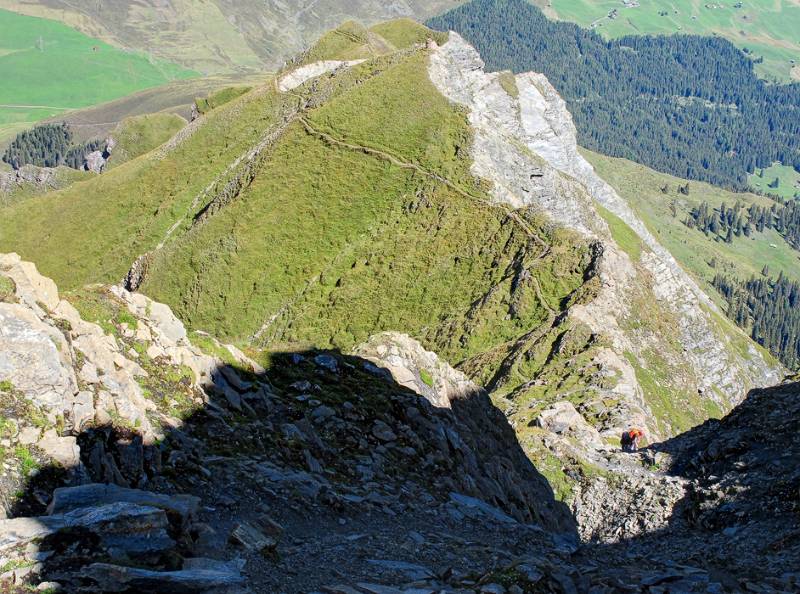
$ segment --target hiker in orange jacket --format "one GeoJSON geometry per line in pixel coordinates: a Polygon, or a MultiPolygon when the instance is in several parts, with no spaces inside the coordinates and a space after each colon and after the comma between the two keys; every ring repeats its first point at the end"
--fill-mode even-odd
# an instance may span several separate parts
{"type": "Polygon", "coordinates": [[[639,444],[644,434],[640,429],[632,428],[623,432],[621,439],[622,450],[625,452],[635,452],[638,450],[639,444]]]}

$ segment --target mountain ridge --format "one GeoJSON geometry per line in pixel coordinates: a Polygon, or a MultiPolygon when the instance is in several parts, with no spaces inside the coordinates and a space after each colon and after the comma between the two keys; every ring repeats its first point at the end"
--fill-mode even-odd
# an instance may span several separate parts
{"type": "Polygon", "coordinates": [[[783,369],[732,326],[646,231],[621,198],[602,182],[578,153],[568,112],[541,75],[483,74],[478,54],[455,34],[440,47],[433,39],[421,44],[416,29],[407,48],[348,63],[357,42],[314,55],[324,59],[321,67],[300,66],[198,118],[162,148],[56,194],[31,199],[7,209],[0,245],[19,249],[70,290],[91,282],[117,282],[128,273],[128,286],[169,304],[191,329],[208,331],[250,349],[338,348],[346,353],[378,331],[407,333],[491,392],[494,402],[513,423],[525,451],[568,499],[576,483],[575,473],[601,474],[622,430],[632,424],[646,428],[651,440],[667,437],[732,408],[749,388],[779,381],[783,369]],[[560,436],[536,424],[569,413],[584,424],[560,436]],[[25,236],[22,220],[39,220],[49,236],[25,236]],[[92,208],[91,235],[80,213],[92,208]]]}
{"type": "Polygon", "coordinates": [[[762,481],[764,491],[785,498],[787,484],[770,464],[792,473],[796,384],[761,392],[752,388],[779,381],[785,370],[725,318],[619,194],[579,154],[570,113],[544,75],[485,72],[479,53],[455,33],[445,37],[402,22],[385,26],[401,48],[358,35],[330,35],[263,85],[206,106],[168,142],[98,175],[2,208],[0,247],[23,253],[0,256],[0,312],[9,322],[0,333],[0,414],[14,414],[16,424],[0,423],[9,444],[8,475],[0,475],[0,492],[14,494],[0,533],[14,535],[10,580],[50,578],[88,590],[154,588],[190,579],[195,591],[326,591],[338,594],[448,589],[497,592],[610,590],[629,582],[646,591],[721,591],[768,585],[790,590],[798,579],[779,565],[797,557],[790,505],[781,509],[781,521],[767,531],[749,499],[728,491],[762,481]],[[769,394],[788,401],[770,448],[785,440],[786,456],[756,446],[758,432],[743,434],[742,418],[766,419],[769,394]],[[644,429],[650,447],[638,453],[620,452],[619,434],[633,425],[644,429]],[[739,540],[732,558],[724,546],[739,529],[760,546],[751,551],[739,540]],[[74,547],[63,544],[63,526],[80,526],[82,536],[74,547]],[[775,542],[789,543],[781,556],[769,552],[775,542]],[[294,570],[310,558],[318,560],[308,572],[294,570]],[[124,536],[138,520],[140,539],[124,536]],[[734,411],[724,422],[699,422],[734,411]],[[734,459],[741,441],[749,456],[734,459]]]}

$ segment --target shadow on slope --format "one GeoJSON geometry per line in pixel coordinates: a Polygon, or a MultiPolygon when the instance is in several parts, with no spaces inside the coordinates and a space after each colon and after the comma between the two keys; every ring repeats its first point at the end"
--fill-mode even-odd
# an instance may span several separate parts
{"type": "Polygon", "coordinates": [[[686,507],[686,519],[693,528],[723,533],[733,541],[744,540],[759,554],[793,551],[795,568],[800,565],[800,383],[787,383],[778,386],[750,391],[745,400],[721,420],[710,420],[687,432],[658,445],[656,449],[670,454],[671,462],[668,472],[694,481],[686,507]]]}
{"type": "MultiPolygon", "coordinates": [[[[663,496],[664,523],[662,528],[614,543],[587,543],[578,554],[581,559],[621,559],[617,572],[621,580],[632,578],[631,567],[655,572],[646,579],[650,586],[667,588],[671,591],[797,591],[800,583],[800,464],[800,383],[789,383],[769,388],[751,390],[743,402],[721,420],[710,420],[667,441],[655,444],[642,452],[643,461],[661,461],[662,481],[629,483],[636,499],[657,499],[663,496]],[[676,481],[685,485],[684,495],[670,506],[666,489],[676,481]]],[[[642,510],[631,510],[627,517],[620,512],[619,525],[628,528],[640,521],[640,529],[654,518],[642,516],[642,510]]]]}
{"type": "MultiPolygon", "coordinates": [[[[420,526],[420,519],[455,531],[483,529],[472,536],[489,543],[502,528],[519,531],[532,524],[576,542],[574,522],[566,506],[556,501],[548,484],[524,454],[511,427],[482,390],[451,397],[451,408],[437,407],[394,380],[389,372],[364,359],[334,351],[273,354],[266,374],[222,364],[207,379],[203,406],[186,414],[181,426],[167,430],[164,439],[147,445],[135,428],[113,422],[87,429],[78,436],[82,464],[73,468],[46,467],[28,481],[25,492],[9,516],[39,516],[13,528],[13,555],[5,541],[12,569],[37,562],[35,582],[55,580],[71,591],[119,591],[220,592],[242,584],[230,575],[228,536],[231,527],[259,525],[253,515],[267,508],[275,518],[314,519],[317,540],[324,541],[328,519],[357,523],[365,513],[367,530],[384,516],[396,527],[420,526]],[[93,486],[49,492],[57,483],[74,485],[98,483],[156,492],[160,495],[93,486]],[[216,559],[192,560],[197,555],[216,559]]],[[[253,534],[233,536],[254,572],[276,573],[277,558],[292,553],[263,534],[275,526],[268,521],[253,534]]],[[[339,570],[318,558],[317,575],[286,576],[281,591],[309,591],[329,580],[347,579],[348,564],[363,575],[364,570],[345,547],[339,570]]],[[[389,540],[385,549],[371,551],[388,559],[401,558],[403,547],[389,540]]],[[[276,575],[249,577],[247,586],[277,588],[276,575]]],[[[158,406],[181,397],[168,391],[150,394],[158,406]]],[[[536,527],[536,538],[553,546],[549,536],[536,527]]],[[[465,563],[474,553],[460,551],[465,563]]],[[[33,579],[22,574],[20,585],[33,579]]]]}

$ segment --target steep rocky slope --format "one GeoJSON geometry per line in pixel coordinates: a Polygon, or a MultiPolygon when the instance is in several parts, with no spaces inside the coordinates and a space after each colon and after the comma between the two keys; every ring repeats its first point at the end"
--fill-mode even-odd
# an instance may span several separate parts
{"type": "Polygon", "coordinates": [[[627,206],[578,153],[569,113],[544,77],[534,74],[484,73],[479,55],[454,33],[447,39],[401,21],[375,28],[402,50],[328,34],[271,82],[201,116],[161,148],[84,183],[7,208],[0,223],[0,247],[19,251],[67,288],[126,279],[126,286],[169,304],[192,330],[205,330],[241,346],[281,350],[335,348],[347,352],[381,331],[405,332],[487,390],[510,419],[527,454],[565,498],[576,483],[614,470],[609,456],[622,429],[632,424],[646,428],[651,440],[666,437],[731,408],[749,388],[778,381],[782,369],[726,320],[627,206]]]}
{"type": "Polygon", "coordinates": [[[94,286],[61,298],[54,284],[13,254],[0,256],[0,397],[4,459],[0,490],[8,519],[0,520],[1,584],[5,591],[92,592],[323,592],[335,594],[447,592],[678,592],[791,591],[800,585],[797,511],[798,385],[755,392],[723,420],[710,422],[638,456],[617,454],[618,467],[628,469],[630,485],[618,484],[612,477],[590,501],[594,508],[576,510],[586,542],[578,547],[574,522],[521,450],[510,427],[482,390],[411,338],[397,333],[376,334],[349,356],[331,350],[272,354],[267,368],[205,334],[188,333],[166,306],[116,287],[94,286]],[[626,532],[609,532],[625,522],[626,532]]]}
{"type": "MultiPolygon", "coordinates": [[[[3,585],[23,590],[26,584],[55,580],[67,591],[218,591],[245,587],[239,571],[249,561],[247,586],[255,591],[300,591],[342,578],[369,581],[370,575],[420,573],[409,561],[370,561],[424,544],[420,531],[404,544],[408,531],[445,530],[444,541],[425,543],[419,562],[447,553],[454,564],[449,578],[467,580],[491,561],[480,548],[458,561],[453,553],[470,523],[488,530],[496,547],[519,537],[543,555],[560,555],[575,543],[572,519],[521,451],[507,422],[478,388],[407,336],[375,336],[362,350],[374,361],[332,352],[275,354],[268,372],[237,350],[203,335],[189,336],[167,307],[118,287],[95,286],[62,300],[53,282],[39,275],[34,266],[13,254],[1,256],[0,392],[5,459],[0,489],[9,519],[0,521],[3,585]],[[299,576],[288,568],[317,550],[325,550],[316,570],[299,576]],[[422,373],[432,387],[417,394],[394,380],[422,373]],[[349,553],[326,537],[307,540],[321,525],[352,542],[349,553]],[[285,521],[290,532],[278,545],[282,529],[277,520],[285,521]],[[359,529],[370,531],[368,542],[360,543],[359,529]],[[191,556],[208,555],[217,561],[191,556]]],[[[424,569],[419,579],[436,577],[424,569]]]]}

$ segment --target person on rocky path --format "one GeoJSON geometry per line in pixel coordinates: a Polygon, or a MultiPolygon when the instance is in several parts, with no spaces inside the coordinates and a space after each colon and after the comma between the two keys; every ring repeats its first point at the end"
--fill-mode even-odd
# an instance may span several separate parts
{"type": "Polygon", "coordinates": [[[622,451],[627,452],[635,452],[638,450],[639,444],[644,434],[640,429],[632,428],[623,432],[621,440],[622,451]]]}

